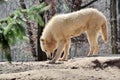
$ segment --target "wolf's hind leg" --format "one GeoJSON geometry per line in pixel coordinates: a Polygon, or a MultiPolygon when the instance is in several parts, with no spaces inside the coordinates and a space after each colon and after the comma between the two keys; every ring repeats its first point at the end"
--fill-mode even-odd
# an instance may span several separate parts
{"type": "Polygon", "coordinates": [[[98,48],[99,48],[97,39],[98,37],[98,31],[87,31],[87,35],[90,46],[90,50],[87,56],[93,56],[97,54],[98,52],[98,48]]]}

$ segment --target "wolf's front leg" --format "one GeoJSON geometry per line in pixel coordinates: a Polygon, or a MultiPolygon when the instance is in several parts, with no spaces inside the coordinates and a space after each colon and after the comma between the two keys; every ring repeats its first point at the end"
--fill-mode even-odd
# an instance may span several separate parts
{"type": "Polygon", "coordinates": [[[64,53],[63,57],[58,60],[60,61],[67,61],[68,59],[69,50],[71,41],[72,40],[68,39],[65,45],[64,53]]]}
{"type": "Polygon", "coordinates": [[[59,57],[60,59],[61,53],[62,53],[65,46],[66,40],[63,40],[59,42],[58,45],[57,51],[55,57],[48,63],[53,64],[58,60],[59,57]]]}

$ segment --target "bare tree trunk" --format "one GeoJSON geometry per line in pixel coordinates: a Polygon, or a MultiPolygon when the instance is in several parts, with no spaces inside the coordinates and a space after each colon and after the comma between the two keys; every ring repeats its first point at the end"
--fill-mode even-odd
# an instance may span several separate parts
{"type": "MultiPolygon", "coordinates": [[[[34,40],[33,36],[32,27],[33,24],[28,21],[30,20],[27,20],[27,31],[29,36],[29,38],[31,49],[32,54],[35,59],[36,60],[37,60],[36,49],[34,40]]],[[[26,6],[24,0],[20,0],[19,3],[20,1],[21,8],[26,9],[26,6]]],[[[25,15],[23,16],[27,19],[27,16],[25,15]]]]}
{"type": "Polygon", "coordinates": [[[111,38],[112,52],[113,54],[117,54],[118,53],[117,44],[117,18],[116,5],[116,0],[111,0],[110,3],[110,11],[111,25],[111,38]]]}
{"type": "Polygon", "coordinates": [[[82,6],[81,5],[81,9],[87,7],[97,1],[99,0],[93,0],[88,3],[82,6]]]}
{"type": "MultiPolygon", "coordinates": [[[[118,18],[118,52],[120,55],[120,16],[118,18]]],[[[120,4],[120,0],[116,0],[118,1],[118,8],[117,6],[118,11],[118,15],[120,15],[120,4]]]]}
{"type": "Polygon", "coordinates": [[[38,35],[37,40],[37,56],[38,54],[37,58],[38,56],[37,60],[40,61],[42,61],[47,60],[47,56],[46,56],[45,52],[43,52],[40,46],[40,36],[42,35],[43,27],[39,26],[39,25],[38,23],[38,28],[37,37],[38,35]]]}

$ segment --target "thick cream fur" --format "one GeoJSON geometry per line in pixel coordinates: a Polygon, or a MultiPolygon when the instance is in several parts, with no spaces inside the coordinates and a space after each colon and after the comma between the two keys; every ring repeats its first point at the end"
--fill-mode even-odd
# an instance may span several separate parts
{"type": "Polygon", "coordinates": [[[97,40],[99,31],[101,31],[104,42],[106,42],[108,41],[107,30],[107,22],[106,18],[101,12],[96,9],[90,8],[86,8],[88,9],[83,9],[79,11],[74,12],[65,14],[55,15],[46,25],[44,30],[43,31],[41,38],[41,47],[43,51],[45,51],[48,57],[51,57],[51,55],[54,51],[56,48],[57,50],[56,54],[52,61],[55,62],[60,57],[62,52],[64,51],[64,55],[62,59],[63,60],[67,60],[68,52],[69,54],[70,42],[70,38],[77,36],[84,32],[88,35],[87,36],[90,46],[90,50],[88,54],[88,56],[95,55],[98,53],[98,42],[97,40]]]}

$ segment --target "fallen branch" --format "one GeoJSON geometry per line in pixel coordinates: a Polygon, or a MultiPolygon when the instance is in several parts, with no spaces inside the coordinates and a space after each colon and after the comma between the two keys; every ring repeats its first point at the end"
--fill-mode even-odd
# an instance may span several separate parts
{"type": "Polygon", "coordinates": [[[110,66],[111,67],[113,67],[114,66],[119,68],[120,70],[120,59],[115,59],[103,62],[104,63],[100,62],[97,58],[96,60],[92,61],[95,65],[94,64],[93,68],[99,68],[103,70],[104,69],[110,66]]]}

